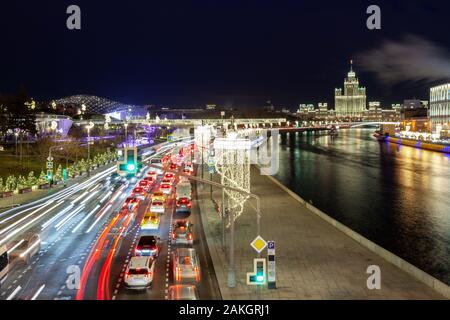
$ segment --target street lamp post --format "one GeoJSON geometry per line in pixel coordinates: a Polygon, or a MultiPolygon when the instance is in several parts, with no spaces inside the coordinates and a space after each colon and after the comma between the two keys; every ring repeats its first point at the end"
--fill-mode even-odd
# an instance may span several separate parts
{"type": "Polygon", "coordinates": [[[229,207],[229,212],[231,221],[230,230],[230,256],[228,274],[227,283],[228,287],[233,288],[236,286],[236,280],[235,259],[235,248],[234,244],[235,236],[235,226],[234,211],[233,209],[229,207]]]}
{"type": "Polygon", "coordinates": [[[87,141],[88,147],[88,177],[90,177],[90,168],[91,170],[90,161],[90,145],[91,141],[90,136],[90,130],[94,127],[94,123],[92,122],[90,122],[86,128],[87,128],[88,137],[87,141]]]}
{"type": "Polygon", "coordinates": [[[17,157],[18,151],[18,137],[19,133],[17,132],[14,133],[15,139],[15,154],[17,157]]]}
{"type": "Polygon", "coordinates": [[[127,145],[127,139],[128,133],[127,129],[128,127],[128,123],[126,123],[124,124],[125,130],[125,148],[127,145]]]}
{"type": "Polygon", "coordinates": [[[88,137],[87,141],[88,147],[88,162],[90,159],[90,128],[89,126],[87,127],[88,137]]]}

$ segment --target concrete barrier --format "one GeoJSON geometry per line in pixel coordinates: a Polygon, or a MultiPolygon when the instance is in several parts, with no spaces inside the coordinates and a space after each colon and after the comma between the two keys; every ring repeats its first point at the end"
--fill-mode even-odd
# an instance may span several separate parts
{"type": "Polygon", "coordinates": [[[267,176],[270,180],[276,184],[300,203],[308,208],[310,212],[318,216],[363,246],[412,276],[423,283],[437,291],[437,292],[450,299],[450,287],[446,284],[418,268],[403,259],[364,237],[343,224],[334,219],[303,199],[297,194],[285,186],[272,176],[267,176]]]}

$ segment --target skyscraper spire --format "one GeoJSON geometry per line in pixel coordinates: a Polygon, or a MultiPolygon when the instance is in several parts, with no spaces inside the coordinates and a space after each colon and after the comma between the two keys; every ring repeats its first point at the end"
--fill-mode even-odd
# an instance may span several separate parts
{"type": "Polygon", "coordinates": [[[355,72],[353,70],[353,59],[351,59],[350,62],[350,70],[348,74],[348,77],[351,78],[355,78],[356,76],[355,72]]]}

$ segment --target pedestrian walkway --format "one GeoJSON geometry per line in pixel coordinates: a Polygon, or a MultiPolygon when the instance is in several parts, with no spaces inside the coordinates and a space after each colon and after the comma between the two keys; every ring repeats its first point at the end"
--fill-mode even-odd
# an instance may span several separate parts
{"type": "MultiPolygon", "coordinates": [[[[303,204],[272,180],[265,176],[261,176],[256,168],[252,168],[251,175],[252,187],[251,192],[261,197],[262,216],[261,223],[261,236],[266,240],[276,240],[277,289],[269,290],[266,285],[259,293],[255,288],[246,285],[246,274],[253,271],[253,258],[257,258],[257,253],[250,247],[250,243],[256,236],[256,211],[248,202],[242,215],[236,220],[235,255],[237,284],[235,288],[227,288],[227,281],[229,254],[229,234],[227,233],[226,251],[222,249],[222,224],[214,204],[211,200],[210,187],[197,187],[197,196],[208,244],[222,296],[225,300],[236,299],[363,299],[446,299],[442,295],[391,263],[366,248],[312,212],[303,204]],[[373,264],[381,268],[381,290],[371,290],[367,289],[367,268],[373,264]]],[[[214,201],[221,202],[221,193],[219,190],[213,192],[214,201]]]]}

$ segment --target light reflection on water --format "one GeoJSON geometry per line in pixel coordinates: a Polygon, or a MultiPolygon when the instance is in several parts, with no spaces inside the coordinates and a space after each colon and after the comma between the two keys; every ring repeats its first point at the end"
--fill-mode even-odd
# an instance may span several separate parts
{"type": "Polygon", "coordinates": [[[390,143],[380,143],[372,137],[372,129],[355,129],[353,130],[341,130],[336,138],[314,134],[282,134],[280,140],[280,171],[276,177],[306,200],[312,200],[313,204],[331,216],[373,241],[403,258],[421,269],[450,284],[450,157],[444,154],[390,143]]]}

